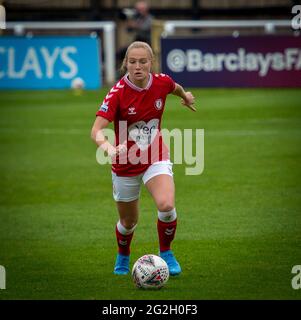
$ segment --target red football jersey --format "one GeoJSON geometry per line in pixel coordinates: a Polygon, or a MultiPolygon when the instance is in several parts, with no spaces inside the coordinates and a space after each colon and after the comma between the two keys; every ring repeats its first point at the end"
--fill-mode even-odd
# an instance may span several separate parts
{"type": "Polygon", "coordinates": [[[105,97],[96,114],[105,118],[111,122],[114,121],[115,139],[115,145],[126,142],[128,151],[125,154],[118,156],[112,165],[113,172],[120,176],[133,176],[143,173],[151,164],[155,162],[169,159],[169,153],[168,149],[164,143],[160,132],[161,126],[161,120],[165,105],[166,97],[169,93],[173,92],[175,88],[175,83],[168,75],[162,74],[150,74],[148,83],[145,88],[141,88],[133,84],[126,75],[117,83],[116,83],[105,97]]]}

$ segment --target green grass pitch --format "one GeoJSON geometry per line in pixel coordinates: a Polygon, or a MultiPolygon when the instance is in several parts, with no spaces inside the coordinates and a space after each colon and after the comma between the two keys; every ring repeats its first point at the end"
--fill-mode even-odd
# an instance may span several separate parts
{"type": "MultiPolygon", "coordinates": [[[[205,129],[205,170],[200,176],[188,176],[184,174],[186,164],[174,166],[176,189],[176,205],[179,223],[173,249],[184,271],[179,277],[171,278],[165,287],[158,291],[139,290],[134,287],[130,276],[115,276],[112,272],[116,254],[115,225],[118,218],[111,192],[110,166],[99,166],[95,159],[96,147],[90,139],[90,131],[96,110],[107,90],[88,91],[77,97],[70,91],[0,91],[0,163],[1,167],[0,218],[0,264],[6,267],[6,290],[0,290],[0,299],[240,299],[301,299],[301,290],[292,289],[292,267],[301,263],[301,91],[296,89],[191,89],[196,97],[197,114],[182,107],[178,98],[169,95],[162,125],[163,128],[178,128],[205,129]]],[[[137,258],[146,253],[158,253],[158,246],[156,228],[157,213],[151,198],[143,187],[140,204],[141,215],[132,243],[131,267],[137,258]]]]}

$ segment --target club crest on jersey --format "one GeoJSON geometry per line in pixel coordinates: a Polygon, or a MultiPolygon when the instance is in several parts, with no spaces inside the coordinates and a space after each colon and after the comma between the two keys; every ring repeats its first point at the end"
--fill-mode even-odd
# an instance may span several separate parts
{"type": "Polygon", "coordinates": [[[161,98],[159,99],[157,99],[154,104],[154,105],[157,110],[161,110],[163,106],[163,102],[161,98]]]}
{"type": "Polygon", "coordinates": [[[105,103],[104,103],[100,106],[99,111],[106,112],[108,111],[108,105],[105,103]]]}

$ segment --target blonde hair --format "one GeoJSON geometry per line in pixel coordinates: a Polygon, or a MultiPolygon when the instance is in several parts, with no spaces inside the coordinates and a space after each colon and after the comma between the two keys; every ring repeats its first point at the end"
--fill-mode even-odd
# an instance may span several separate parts
{"type": "Polygon", "coordinates": [[[121,68],[120,67],[121,74],[125,74],[127,71],[127,66],[126,68],[128,57],[128,53],[129,55],[130,50],[135,49],[141,48],[145,49],[148,53],[150,57],[151,62],[153,63],[154,57],[153,51],[149,44],[148,44],[145,42],[139,41],[135,41],[129,45],[126,51],[125,56],[122,63],[121,68]]]}

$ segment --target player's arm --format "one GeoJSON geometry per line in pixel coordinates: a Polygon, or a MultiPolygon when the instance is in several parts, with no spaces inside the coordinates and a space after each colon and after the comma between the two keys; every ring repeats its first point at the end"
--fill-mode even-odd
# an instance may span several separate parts
{"type": "Polygon", "coordinates": [[[115,147],[111,144],[109,142],[106,138],[103,132],[103,129],[107,127],[109,123],[109,121],[103,117],[99,116],[97,116],[93,125],[91,132],[91,137],[93,141],[112,157],[116,155],[120,154],[126,151],[126,146],[122,144],[115,147]]]}
{"type": "Polygon", "coordinates": [[[191,92],[186,92],[182,86],[177,83],[176,82],[174,91],[171,93],[174,95],[181,97],[181,103],[189,108],[193,111],[196,111],[196,109],[194,106],[194,101],[195,99],[191,92]]]}

